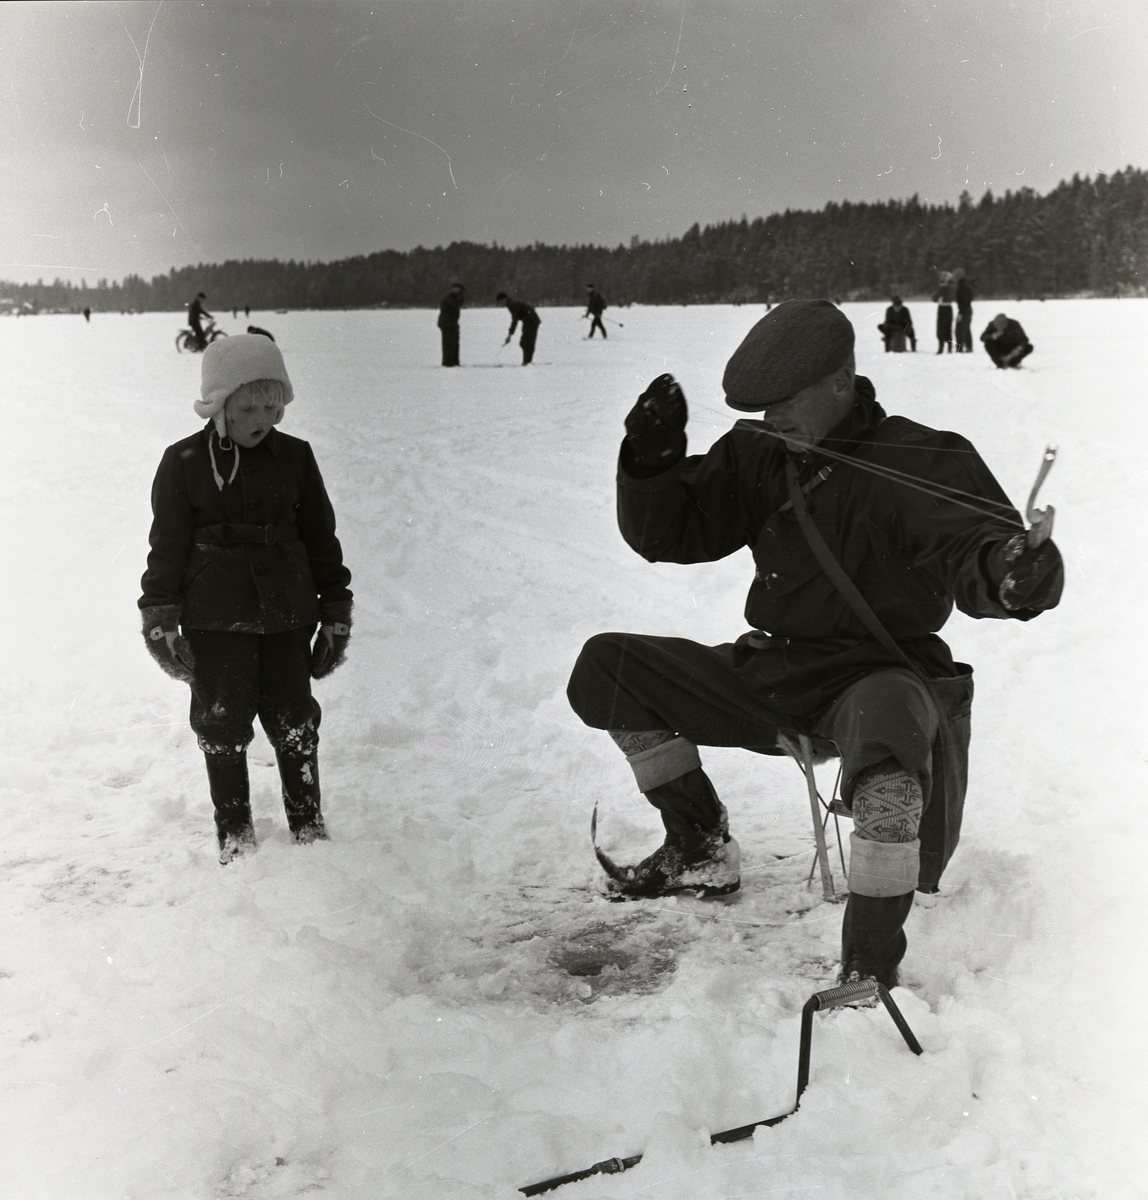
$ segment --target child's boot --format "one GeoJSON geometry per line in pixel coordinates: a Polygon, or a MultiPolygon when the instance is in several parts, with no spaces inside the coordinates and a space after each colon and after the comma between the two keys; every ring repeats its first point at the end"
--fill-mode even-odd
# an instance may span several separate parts
{"type": "Polygon", "coordinates": [[[306,754],[291,754],[277,750],[276,754],[281,779],[283,800],[289,826],[296,843],[305,844],[328,839],[320,805],[320,788],[316,751],[306,754]]]}
{"type": "Polygon", "coordinates": [[[251,813],[246,755],[205,753],[205,759],[220,851],[219,862],[224,865],[254,849],[256,845],[251,813]]]}

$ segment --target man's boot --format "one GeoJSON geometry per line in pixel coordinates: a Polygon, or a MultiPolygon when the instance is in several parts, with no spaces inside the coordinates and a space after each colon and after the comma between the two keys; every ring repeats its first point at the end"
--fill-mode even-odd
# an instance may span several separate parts
{"type": "Polygon", "coordinates": [[[249,796],[249,781],[245,754],[217,754],[204,752],[220,852],[218,861],[224,865],[254,849],[256,845],[249,796]]]}
{"type": "Polygon", "coordinates": [[[740,888],[738,843],[729,836],[727,812],[702,768],[696,744],[667,730],[610,731],[610,735],[627,756],[640,791],[660,813],[667,834],[662,846],[635,866],[619,867],[596,848],[597,857],[607,873],[606,895],[618,900],[659,897],[688,890],[704,896],[727,895],[740,888]]]}
{"type": "Polygon", "coordinates": [[[663,896],[688,891],[708,898],[737,892],[740,885],[740,853],[738,843],[728,832],[728,815],[706,773],[699,767],[678,778],[647,791],[645,798],[659,810],[667,834],[661,847],[635,866],[622,869],[623,878],[611,877],[607,886],[611,898],[630,899],[663,896]]]}
{"type": "Polygon", "coordinates": [[[841,983],[870,977],[888,988],[897,986],[899,966],[908,943],[902,927],[911,909],[919,872],[919,827],[923,806],[923,791],[919,779],[890,758],[858,774],[851,801],[854,829],[850,836],[849,896],[842,927],[841,983]]]}
{"type": "Polygon", "coordinates": [[[282,794],[289,827],[297,844],[306,844],[328,839],[320,805],[320,787],[316,751],[306,754],[289,754],[276,749],[276,754],[282,786],[282,794]]]}
{"type": "Polygon", "coordinates": [[[842,926],[842,962],[839,983],[871,978],[891,989],[897,985],[899,965],[906,951],[908,941],[902,927],[913,904],[913,893],[887,897],[871,897],[850,891],[842,926]]]}

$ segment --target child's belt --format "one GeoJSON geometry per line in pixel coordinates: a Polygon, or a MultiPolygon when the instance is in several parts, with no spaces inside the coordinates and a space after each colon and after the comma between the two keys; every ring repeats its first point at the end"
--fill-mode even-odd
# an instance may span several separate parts
{"type": "Polygon", "coordinates": [[[195,543],[202,546],[244,544],[258,544],[271,545],[282,542],[299,541],[297,525],[260,525],[240,523],[225,523],[196,528],[195,533],[195,543]]]}

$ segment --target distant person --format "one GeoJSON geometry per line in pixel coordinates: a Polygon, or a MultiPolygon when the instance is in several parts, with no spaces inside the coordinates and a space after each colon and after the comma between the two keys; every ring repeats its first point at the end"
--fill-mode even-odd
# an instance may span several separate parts
{"type": "Polygon", "coordinates": [[[995,316],[981,335],[981,340],[997,368],[1016,368],[1034,349],[1019,322],[1001,313],[995,316]]]}
{"type": "Polygon", "coordinates": [[[522,366],[532,363],[538,328],[542,321],[533,307],[524,301],[512,299],[504,292],[499,292],[496,297],[497,302],[504,305],[513,317],[504,345],[509,344],[520,321],[522,328],[520,341],[523,357],[522,366]]]}
{"type": "Polygon", "coordinates": [[[241,334],[214,342],[203,352],[201,398],[193,407],[207,426],[165,450],[152,489],[151,546],[139,601],[147,650],[167,674],[191,686],[190,723],[204,754],[222,865],[255,849],[246,755],[256,714],[276,753],[289,830],[298,844],[327,839],[320,801],[317,749],[321,710],[311,693],[311,680],[325,677],[343,662],[351,626],[352,596],[330,501],[309,443],[275,430],[294,394],[279,347],[263,336],[241,334]]]}
{"type": "Polygon", "coordinates": [[[956,284],[957,321],[956,326],[956,348],[958,353],[973,353],[972,332],[972,312],[973,291],[963,269],[958,268],[954,273],[956,284]]]}
{"type": "Polygon", "coordinates": [[[197,344],[200,350],[204,349],[207,343],[206,336],[202,327],[203,318],[212,319],[211,314],[207,312],[202,302],[206,299],[205,293],[200,292],[189,305],[188,314],[188,323],[195,335],[197,344]]]}
{"type": "Polygon", "coordinates": [[[607,332],[602,321],[602,314],[607,306],[604,299],[592,283],[586,283],[587,295],[587,306],[584,318],[592,315],[593,319],[587,337],[592,338],[596,329],[601,331],[603,339],[607,339],[607,332]]]}
{"type": "Polygon", "coordinates": [[[910,341],[913,351],[916,351],[916,336],[909,310],[904,306],[900,296],[894,295],[891,304],[886,310],[884,322],[877,327],[883,334],[886,352],[904,352],[906,339],[910,341]]]}
{"type": "Polygon", "coordinates": [[[937,354],[953,351],[953,303],[956,293],[956,282],[951,272],[941,271],[939,278],[939,286],[932,298],[937,305],[936,334],[938,345],[937,354]]]}
{"type": "Polygon", "coordinates": [[[91,312],[90,307],[85,307],[83,310],[83,314],[86,322],[90,323],[90,318],[91,312]]]}
{"type": "Polygon", "coordinates": [[[460,313],[464,300],[465,287],[460,283],[455,281],[440,302],[437,325],[441,332],[442,350],[442,366],[447,367],[455,367],[459,365],[459,325],[460,313]]]}
{"type": "Polygon", "coordinates": [[[249,318],[250,312],[250,305],[245,305],[244,309],[245,313],[245,318],[249,318]]]}

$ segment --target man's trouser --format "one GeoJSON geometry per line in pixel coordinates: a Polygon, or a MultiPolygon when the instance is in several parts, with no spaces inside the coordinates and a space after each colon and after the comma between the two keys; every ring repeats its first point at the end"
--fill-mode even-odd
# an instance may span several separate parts
{"type": "MultiPolygon", "coordinates": [[[[900,667],[877,669],[845,689],[814,722],[784,716],[771,707],[771,680],[756,652],[731,643],[710,648],[687,640],[608,632],[589,639],[578,658],[568,688],[569,703],[587,725],[613,731],[669,730],[698,745],[738,746],[761,753],[779,753],[778,731],[803,732],[834,743],[842,762],[842,799],[850,805],[859,775],[890,760],[920,782],[924,803],[919,835],[923,843],[917,886],[933,892],[957,840],[963,803],[967,741],[967,706],[962,730],[956,737],[949,715],[941,713],[930,689],[914,674],[900,667]]],[[[910,907],[912,882],[902,895],[850,903],[850,909],[881,909],[878,922],[891,938],[901,938],[898,960],[904,948],[900,928],[910,907]]],[[[858,923],[858,912],[847,910],[844,931],[848,940],[858,923]]],[[[958,681],[971,697],[971,684],[958,681]]]]}
{"type": "Polygon", "coordinates": [[[600,330],[603,338],[607,338],[607,332],[602,321],[600,314],[593,314],[593,317],[588,336],[589,338],[593,337],[595,330],[600,330]]]}
{"type": "Polygon", "coordinates": [[[531,363],[533,358],[538,330],[538,326],[524,323],[522,327],[520,346],[522,350],[524,365],[531,363]]]}
{"type": "Polygon", "coordinates": [[[442,366],[459,366],[460,338],[459,326],[445,326],[441,328],[442,356],[442,366]]]}
{"type": "Polygon", "coordinates": [[[958,352],[973,352],[972,329],[972,313],[971,309],[967,311],[962,310],[958,312],[955,329],[958,352]]]}

